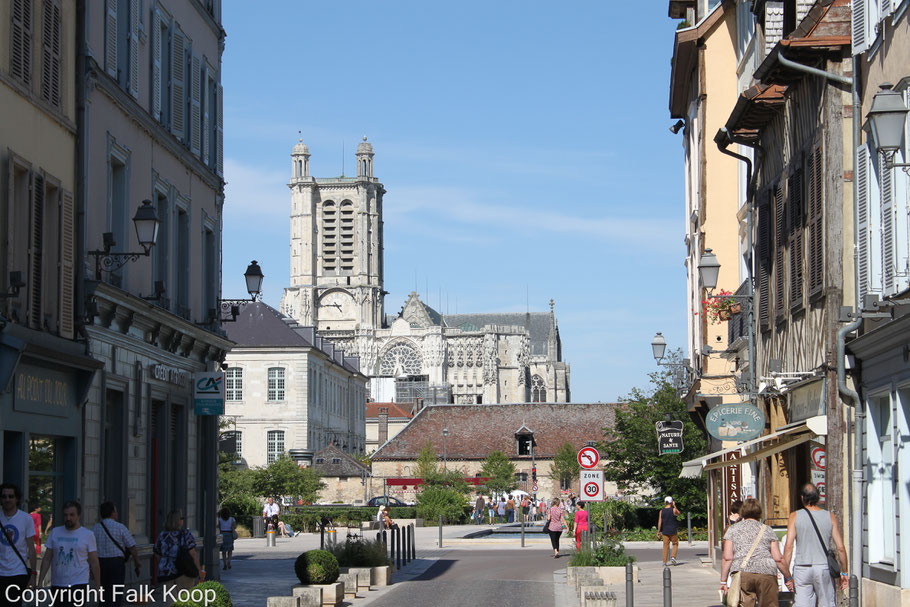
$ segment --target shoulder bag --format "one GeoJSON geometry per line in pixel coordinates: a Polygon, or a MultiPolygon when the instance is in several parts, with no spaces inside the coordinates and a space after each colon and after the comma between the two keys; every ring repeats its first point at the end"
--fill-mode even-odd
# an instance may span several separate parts
{"type": "MultiPolygon", "coordinates": [[[[26,571],[29,576],[36,572],[29,568],[25,560],[13,542],[11,537],[7,535],[6,539],[8,544],[13,550],[19,559],[22,563],[26,571]]],[[[0,526],[0,532],[6,533],[1,524],[0,526]]]]}
{"type": "Polygon", "coordinates": [[[103,520],[98,520],[107,535],[116,547],[123,553],[124,557],[124,562],[128,562],[130,555],[113,537],[105,525],[104,526],[103,520]]]}
{"type": "Polygon", "coordinates": [[[731,582],[724,599],[724,604],[728,607],[739,607],[740,601],[742,579],[741,578],[742,571],[744,570],[764,533],[765,526],[761,525],[756,537],[749,551],[740,566],[740,570],[732,574],[731,578],[731,582]]]}
{"type": "Polygon", "coordinates": [[[192,578],[198,577],[199,571],[190,553],[190,549],[187,548],[183,540],[185,536],[182,533],[178,539],[178,550],[174,563],[178,574],[192,578]]]}
{"type": "Polygon", "coordinates": [[[835,551],[829,549],[828,546],[822,537],[813,516],[810,511],[804,509],[809,517],[826,556],[829,573],[835,580],[839,579],[841,572],[840,564],[835,551]]]}

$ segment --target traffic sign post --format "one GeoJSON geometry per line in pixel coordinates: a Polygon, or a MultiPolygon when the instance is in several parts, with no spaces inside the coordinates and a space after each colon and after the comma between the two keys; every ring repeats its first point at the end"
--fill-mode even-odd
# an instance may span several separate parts
{"type": "Polygon", "coordinates": [[[599,453],[595,447],[583,447],[578,453],[577,459],[580,466],[585,469],[593,469],[599,462],[599,453]]]}
{"type": "Polygon", "coordinates": [[[604,480],[603,471],[597,470],[582,470],[579,477],[580,497],[583,501],[604,501],[604,488],[603,490],[604,480]]]}

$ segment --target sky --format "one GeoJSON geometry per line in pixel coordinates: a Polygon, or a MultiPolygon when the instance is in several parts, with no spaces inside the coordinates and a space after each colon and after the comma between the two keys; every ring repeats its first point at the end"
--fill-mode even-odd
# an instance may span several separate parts
{"type": "Polygon", "coordinates": [[[264,301],[277,308],[289,278],[290,152],[300,132],[311,153],[311,174],[321,178],[355,174],[354,150],[365,134],[375,149],[374,174],[385,185],[384,210],[386,313],[398,313],[411,290],[441,313],[547,311],[553,298],[563,347],[563,359],[571,365],[572,402],[611,402],[648,383],[648,374],[656,369],[649,344],[656,331],[663,331],[671,348],[685,346],[686,325],[682,136],[669,133],[668,88],[675,21],[667,18],[667,0],[542,2],[537,0],[513,1],[273,1],[263,4],[224,0],[223,24],[227,34],[223,63],[226,202],[223,237],[223,297],[246,296],[242,275],[251,259],[258,260],[264,272],[264,301]]]}

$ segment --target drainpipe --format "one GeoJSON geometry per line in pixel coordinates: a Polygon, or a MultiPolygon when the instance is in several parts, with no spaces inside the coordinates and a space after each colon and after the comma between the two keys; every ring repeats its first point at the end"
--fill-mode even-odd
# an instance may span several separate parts
{"type": "Polygon", "coordinates": [[[85,340],[85,353],[90,354],[90,347],[85,328],[85,263],[87,247],[87,225],[86,220],[88,163],[87,106],[88,55],[87,40],[87,0],[76,0],[76,72],[79,76],[76,80],[75,98],[76,104],[76,169],[75,200],[76,220],[75,229],[76,257],[74,283],[74,302],[77,334],[85,340]]]}
{"type": "Polygon", "coordinates": [[[865,405],[858,393],[847,385],[846,380],[845,357],[845,344],[846,336],[861,327],[864,319],[860,316],[837,331],[837,388],[848,407],[852,401],[854,406],[853,435],[853,454],[852,487],[851,556],[850,570],[860,579],[862,578],[862,497],[865,483],[862,450],[865,416],[865,405]]]}
{"type": "Polygon", "coordinates": [[[778,52],[777,57],[778,62],[783,66],[816,76],[828,79],[843,85],[853,87],[853,79],[845,76],[801,64],[788,59],[778,52]]]}

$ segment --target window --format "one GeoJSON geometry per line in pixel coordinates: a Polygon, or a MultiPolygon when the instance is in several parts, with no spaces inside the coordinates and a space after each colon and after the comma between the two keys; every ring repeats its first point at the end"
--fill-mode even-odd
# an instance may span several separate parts
{"type": "Polygon", "coordinates": [[[270,464],[276,461],[284,452],[284,431],[268,431],[267,436],[267,464],[270,464]]]}
{"type": "MultiPolygon", "coordinates": [[[[169,267],[170,257],[170,227],[171,223],[170,219],[169,204],[166,194],[156,189],[155,198],[158,216],[160,223],[156,245],[153,249],[152,253],[154,260],[154,273],[156,281],[161,281],[167,290],[168,286],[169,267]]],[[[159,305],[167,307],[166,302],[159,301],[159,305]]]]}
{"type": "MultiPolygon", "coordinates": [[[[219,442],[223,444],[233,441],[234,452],[233,450],[234,458],[231,460],[235,463],[240,463],[242,459],[242,432],[240,431],[229,430],[222,433],[219,442]]],[[[219,449],[223,452],[230,453],[230,445],[226,445],[219,449]]]]}
{"type": "Polygon", "coordinates": [[[225,399],[228,401],[243,401],[243,369],[236,367],[229,367],[225,372],[225,399]]]}
{"type": "Polygon", "coordinates": [[[867,476],[869,480],[868,496],[869,552],[869,562],[895,564],[895,511],[894,502],[898,487],[895,484],[892,409],[890,394],[869,398],[869,426],[866,439],[867,459],[867,476]]]}
{"type": "Polygon", "coordinates": [[[759,325],[762,330],[768,330],[770,323],[770,280],[772,268],[772,253],[773,248],[771,223],[772,215],[772,207],[766,193],[764,199],[759,205],[758,212],[758,276],[757,281],[758,289],[759,325]]]}
{"type": "Polygon", "coordinates": [[[421,368],[421,360],[419,355],[414,348],[405,344],[398,344],[389,349],[383,357],[380,367],[380,376],[393,377],[399,377],[403,375],[419,375],[421,368]]]}
{"type": "Polygon", "coordinates": [[[325,459],[321,457],[317,458],[316,457],[315,463],[318,464],[323,464],[325,463],[325,459]]]}
{"type": "Polygon", "coordinates": [[[515,474],[515,478],[516,482],[522,483],[526,483],[528,480],[528,474],[525,472],[516,472],[515,474]]]}
{"type": "Polygon", "coordinates": [[[546,402],[547,398],[546,391],[546,386],[543,380],[540,376],[536,374],[532,376],[531,385],[531,402],[546,402]]]}
{"type": "Polygon", "coordinates": [[[789,218],[789,247],[790,251],[789,262],[789,304],[791,308],[800,307],[803,301],[803,215],[802,170],[798,169],[788,177],[788,194],[789,200],[788,204],[789,218]]]}
{"type": "Polygon", "coordinates": [[[189,210],[185,207],[179,207],[177,211],[176,255],[177,261],[175,298],[177,306],[175,312],[184,318],[189,318],[190,312],[189,282],[190,266],[189,253],[190,217],[189,210]]]}
{"type": "Polygon", "coordinates": [[[31,85],[31,65],[33,32],[32,31],[32,16],[33,4],[32,0],[11,0],[11,16],[10,33],[11,39],[10,74],[24,85],[31,85]]]}
{"type": "Polygon", "coordinates": [[[807,225],[808,237],[808,283],[810,296],[820,293],[824,286],[824,240],[823,221],[824,217],[823,192],[823,164],[822,149],[818,145],[807,158],[806,171],[808,178],[808,186],[807,190],[808,198],[808,221],[807,225]]]}
{"type": "Polygon", "coordinates": [[[335,203],[332,201],[327,201],[323,204],[322,211],[322,249],[323,269],[326,274],[334,274],[337,267],[337,220],[335,203]]]}
{"type": "Polygon", "coordinates": [[[267,401],[285,401],[285,369],[278,367],[268,368],[268,388],[267,401]]]}
{"type": "Polygon", "coordinates": [[[530,456],[531,454],[532,443],[533,439],[531,435],[521,435],[516,438],[517,448],[517,455],[522,456],[530,456]]]}
{"type": "Polygon", "coordinates": [[[140,66],[139,55],[139,37],[141,0],[106,0],[105,39],[105,71],[132,95],[138,98],[138,75],[140,66]]]}
{"type": "Polygon", "coordinates": [[[341,463],[341,459],[339,458],[332,458],[332,464],[339,464],[341,463]]]}
{"type": "Polygon", "coordinates": [[[774,198],[775,230],[775,256],[774,260],[775,282],[775,314],[778,321],[785,316],[785,265],[788,222],[786,204],[783,188],[783,184],[779,182],[774,188],[773,194],[774,198]]]}
{"type": "Polygon", "coordinates": [[[43,4],[42,31],[42,71],[41,94],[43,99],[56,108],[60,108],[61,104],[62,68],[62,21],[60,3],[56,0],[45,0],[43,4]]]}
{"type": "Polygon", "coordinates": [[[215,318],[220,312],[216,309],[217,289],[221,282],[218,273],[219,261],[218,257],[217,244],[214,232],[214,227],[207,225],[203,231],[202,254],[202,268],[203,272],[202,289],[202,308],[207,318],[215,318]]]}

